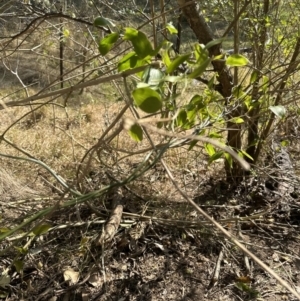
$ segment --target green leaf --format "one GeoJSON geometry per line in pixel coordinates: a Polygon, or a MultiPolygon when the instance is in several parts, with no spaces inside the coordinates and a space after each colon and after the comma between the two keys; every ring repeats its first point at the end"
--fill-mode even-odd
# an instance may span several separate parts
{"type": "Polygon", "coordinates": [[[226,54],[222,53],[218,55],[213,57],[213,60],[216,61],[220,61],[220,60],[224,61],[224,57],[225,55],[226,54]]]}
{"type": "Polygon", "coordinates": [[[257,80],[259,73],[259,72],[255,70],[256,71],[253,71],[251,75],[250,82],[252,84],[257,80]]]}
{"type": "Polygon", "coordinates": [[[203,98],[203,96],[197,94],[195,95],[194,95],[190,101],[191,106],[192,105],[195,105],[201,107],[205,105],[203,98]]]}
{"type": "Polygon", "coordinates": [[[198,106],[192,106],[188,108],[187,111],[187,118],[189,122],[194,122],[195,119],[199,110],[197,107],[198,106]]]}
{"type": "Polygon", "coordinates": [[[132,139],[138,142],[142,141],[143,137],[143,133],[142,128],[137,124],[133,124],[135,125],[132,125],[129,131],[129,135],[130,135],[132,139]]]}
{"type": "Polygon", "coordinates": [[[210,138],[220,138],[224,137],[220,134],[215,132],[213,132],[208,135],[210,138]]]}
{"type": "Polygon", "coordinates": [[[2,227],[1,229],[0,227],[0,233],[5,233],[10,231],[10,229],[6,227],[2,227]]]}
{"type": "Polygon", "coordinates": [[[198,142],[198,140],[192,140],[188,149],[188,151],[192,150],[192,149],[198,142]]]}
{"type": "Polygon", "coordinates": [[[8,291],[4,291],[0,290],[0,299],[7,299],[9,292],[8,291]]]}
{"type": "Polygon", "coordinates": [[[169,23],[167,23],[166,28],[169,32],[171,34],[177,34],[178,32],[178,31],[171,22],[169,23]]]}
{"type": "Polygon", "coordinates": [[[235,285],[238,289],[248,294],[249,294],[249,298],[251,299],[255,299],[259,296],[259,292],[256,290],[252,288],[246,283],[240,282],[236,282],[235,285]]]}
{"type": "Polygon", "coordinates": [[[6,272],[3,272],[1,276],[0,277],[0,287],[4,288],[10,284],[11,279],[9,275],[8,276],[6,272]]]}
{"type": "Polygon", "coordinates": [[[171,62],[170,58],[169,53],[170,48],[171,50],[172,44],[173,43],[165,41],[162,46],[164,47],[161,50],[161,52],[162,60],[166,67],[169,67],[171,63],[171,62]]]}
{"type": "Polygon", "coordinates": [[[216,76],[214,74],[209,81],[208,80],[207,86],[209,89],[214,90],[213,88],[214,86],[216,76]]]}
{"type": "Polygon", "coordinates": [[[146,56],[151,56],[155,53],[150,42],[144,33],[133,28],[125,28],[125,33],[123,38],[124,40],[128,40],[132,43],[134,50],[136,53],[138,57],[142,59],[148,57],[146,56]]]}
{"type": "Polygon", "coordinates": [[[16,246],[14,247],[16,251],[17,250],[20,254],[24,255],[28,254],[28,249],[27,248],[19,247],[16,246]]]}
{"type": "Polygon", "coordinates": [[[286,113],[286,108],[284,106],[280,105],[276,106],[270,106],[269,108],[274,114],[280,118],[284,118],[285,117],[287,112],[286,113]]]}
{"type": "Polygon", "coordinates": [[[23,272],[24,262],[25,261],[19,260],[15,260],[13,263],[15,267],[17,272],[19,273],[23,272]]]}
{"type": "Polygon", "coordinates": [[[139,58],[136,54],[135,52],[131,52],[127,54],[119,61],[118,66],[118,71],[121,72],[126,70],[135,68],[141,66],[143,66],[148,61],[139,58]]]}
{"type": "Polygon", "coordinates": [[[89,238],[85,236],[83,238],[82,236],[80,243],[80,247],[82,247],[86,246],[86,245],[89,240],[89,238]]]}
{"type": "Polygon", "coordinates": [[[51,227],[51,225],[49,224],[40,224],[42,225],[38,225],[34,227],[32,231],[36,236],[41,235],[47,232],[48,232],[48,231],[51,227]]]}
{"type": "Polygon", "coordinates": [[[167,71],[167,74],[173,73],[175,70],[191,56],[191,53],[187,53],[189,54],[186,54],[179,56],[173,60],[169,66],[168,67],[166,73],[167,71]]]}
{"type": "Polygon", "coordinates": [[[147,83],[147,84],[153,88],[157,88],[161,83],[161,81],[164,75],[162,71],[159,69],[148,66],[145,70],[142,77],[143,82],[147,83]]]}
{"type": "Polygon", "coordinates": [[[248,96],[245,96],[243,101],[246,106],[246,107],[249,111],[251,109],[256,105],[257,105],[258,102],[254,102],[253,103],[252,98],[250,95],[246,95],[248,96]]]}
{"type": "Polygon", "coordinates": [[[205,45],[205,49],[208,49],[216,45],[221,44],[224,40],[226,38],[218,38],[220,39],[216,39],[211,41],[205,45]]]}
{"type": "Polygon", "coordinates": [[[186,123],[187,119],[187,114],[185,110],[181,110],[178,114],[176,120],[176,121],[177,126],[182,126],[186,123]]]}
{"type": "Polygon", "coordinates": [[[217,160],[223,156],[224,152],[223,151],[219,151],[215,153],[209,158],[209,159],[208,163],[212,163],[212,162],[217,160]]]}
{"type": "Polygon", "coordinates": [[[111,21],[110,20],[99,16],[100,17],[97,17],[94,21],[94,26],[103,27],[109,27],[107,26],[115,27],[115,24],[111,21]]]}
{"type": "Polygon", "coordinates": [[[263,92],[266,93],[268,92],[269,84],[269,77],[264,75],[262,78],[262,85],[261,87],[263,92]]]}
{"type": "Polygon", "coordinates": [[[146,88],[141,88],[135,89],[132,93],[133,98],[136,105],[138,107],[142,110],[147,113],[154,113],[161,109],[162,107],[162,103],[160,94],[148,87],[144,87],[146,88]]]}
{"type": "Polygon", "coordinates": [[[234,55],[230,55],[226,60],[226,64],[229,66],[231,66],[238,67],[247,65],[249,62],[247,58],[246,57],[239,54],[232,54],[234,55]]]}
{"type": "Polygon", "coordinates": [[[206,143],[205,145],[205,149],[209,155],[210,157],[214,155],[216,152],[214,146],[209,143],[206,143]]]}
{"type": "Polygon", "coordinates": [[[205,45],[197,44],[193,47],[195,48],[194,53],[196,59],[196,63],[198,64],[202,64],[203,63],[209,58],[209,54],[207,50],[204,46],[205,45]]]}
{"type": "Polygon", "coordinates": [[[232,156],[228,153],[224,153],[224,155],[228,164],[230,167],[231,169],[233,167],[233,163],[232,156]]]}
{"type": "Polygon", "coordinates": [[[290,142],[288,140],[284,140],[280,142],[281,146],[285,147],[289,146],[290,142]]]}
{"type": "Polygon", "coordinates": [[[205,71],[211,60],[209,59],[211,58],[207,58],[205,62],[204,62],[199,66],[190,74],[189,75],[188,77],[194,79],[192,78],[196,78],[198,77],[205,71]]]}
{"type": "Polygon", "coordinates": [[[240,150],[240,153],[246,157],[247,157],[251,160],[254,161],[254,160],[246,151],[242,150],[240,150]]]}
{"type": "Polygon", "coordinates": [[[67,38],[70,36],[70,31],[68,29],[64,29],[63,32],[64,37],[67,38]]]}
{"type": "Polygon", "coordinates": [[[240,98],[244,97],[245,93],[244,92],[243,87],[242,85],[238,85],[234,87],[232,91],[233,96],[235,96],[235,98],[240,98]]]}
{"type": "Polygon", "coordinates": [[[165,42],[164,41],[162,42],[156,47],[151,55],[153,57],[157,56],[157,55],[160,51],[163,46],[164,46],[165,42]]]}
{"type": "Polygon", "coordinates": [[[233,117],[235,118],[231,118],[229,121],[233,123],[240,124],[240,123],[244,123],[244,120],[240,117],[233,117]]]}
{"type": "Polygon", "coordinates": [[[118,39],[119,38],[119,34],[117,33],[111,33],[102,39],[99,44],[99,50],[101,54],[102,55],[104,56],[105,55],[110,51],[114,44],[118,39]]]}

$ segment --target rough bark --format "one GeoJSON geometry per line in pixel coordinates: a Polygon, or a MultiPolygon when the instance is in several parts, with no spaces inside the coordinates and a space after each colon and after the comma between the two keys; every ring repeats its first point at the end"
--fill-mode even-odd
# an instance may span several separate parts
{"type": "MultiPolygon", "coordinates": [[[[182,11],[188,21],[191,28],[196,36],[200,44],[206,44],[213,40],[213,34],[200,11],[198,6],[194,0],[194,2],[187,0],[178,0],[178,4],[182,7],[182,11]],[[192,3],[188,6],[187,3],[192,3]]],[[[216,88],[220,94],[225,97],[230,97],[233,85],[231,73],[229,71],[226,67],[224,61],[219,60],[212,63],[215,71],[218,73],[218,80],[219,84],[216,88]]],[[[221,54],[220,45],[215,45],[209,49],[209,53],[212,58],[221,54]]]]}
{"type": "MultiPolygon", "coordinates": [[[[206,44],[213,40],[213,34],[200,11],[198,4],[194,1],[184,0],[178,0],[179,7],[182,7],[182,11],[189,23],[200,44],[206,44]]],[[[211,62],[218,75],[217,79],[219,83],[216,87],[216,89],[225,99],[225,105],[229,105],[229,100],[232,95],[233,81],[231,73],[226,66],[224,61],[219,60],[211,62]]],[[[236,150],[241,148],[241,128],[239,124],[228,122],[227,126],[229,130],[227,138],[227,144],[236,150]]],[[[233,180],[238,183],[242,174],[242,169],[235,161],[233,163],[232,169],[226,161],[225,170],[226,168],[227,179],[233,180]]],[[[221,54],[220,45],[215,45],[209,49],[209,53],[212,58],[221,54]]],[[[240,116],[241,113],[239,108],[231,110],[229,118],[240,116]]]]}
{"type": "MultiPolygon", "coordinates": [[[[259,83],[261,79],[261,73],[253,84],[252,97],[252,101],[256,103],[256,107],[253,108],[249,113],[249,119],[247,127],[248,129],[248,145],[247,152],[250,157],[254,158],[256,149],[256,141],[259,137],[259,132],[260,105],[258,102],[260,96],[258,91],[260,90],[259,83]]],[[[266,50],[265,46],[267,38],[267,23],[264,18],[261,23],[261,28],[259,36],[254,45],[254,50],[255,54],[253,64],[255,70],[262,70],[264,65],[264,55],[266,50]]],[[[269,7],[270,5],[269,0],[264,0],[263,12],[266,17],[269,11],[269,7]]],[[[256,161],[252,162],[256,164],[256,161]]],[[[247,160],[250,162],[248,157],[247,160]]],[[[255,24],[252,25],[255,26],[255,24]]]]}

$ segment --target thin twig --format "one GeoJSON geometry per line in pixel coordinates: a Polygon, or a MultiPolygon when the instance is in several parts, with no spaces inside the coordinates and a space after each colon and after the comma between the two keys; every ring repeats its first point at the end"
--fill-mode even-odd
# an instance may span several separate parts
{"type": "Polygon", "coordinates": [[[209,143],[227,152],[238,161],[241,166],[246,170],[250,170],[250,165],[235,152],[229,147],[214,139],[196,135],[189,135],[185,136],[181,134],[178,134],[166,131],[150,125],[143,120],[134,120],[134,121],[128,118],[127,117],[124,121],[124,128],[128,130],[135,124],[138,124],[149,129],[158,134],[174,138],[193,141],[194,140],[200,141],[204,142],[209,143]]]}
{"type": "Polygon", "coordinates": [[[219,278],[220,273],[221,265],[224,255],[224,251],[223,248],[224,248],[223,246],[221,250],[220,250],[218,258],[216,264],[213,276],[211,280],[210,286],[214,286],[216,285],[219,278]]]}
{"type": "Polygon", "coordinates": [[[271,275],[284,287],[291,293],[300,300],[300,295],[284,280],[273,270],[263,262],[251,252],[241,243],[223,227],[198,206],[179,186],[175,180],[170,170],[163,160],[162,161],[167,173],[173,184],[181,195],[206,219],[211,222],[214,226],[244,252],[244,254],[248,256],[262,268],[271,275]]]}

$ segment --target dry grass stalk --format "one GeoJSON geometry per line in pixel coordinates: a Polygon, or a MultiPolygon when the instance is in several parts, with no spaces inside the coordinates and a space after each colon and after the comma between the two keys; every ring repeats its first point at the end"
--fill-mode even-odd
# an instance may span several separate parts
{"type": "Polygon", "coordinates": [[[19,199],[31,198],[36,196],[38,192],[34,190],[25,185],[10,173],[6,170],[1,167],[0,170],[0,190],[1,200],[3,201],[7,201],[19,199]]]}

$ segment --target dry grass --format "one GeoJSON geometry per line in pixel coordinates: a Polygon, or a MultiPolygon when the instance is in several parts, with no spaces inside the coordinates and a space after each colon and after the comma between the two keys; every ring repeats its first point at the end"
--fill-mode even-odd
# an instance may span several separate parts
{"type": "MultiPolygon", "coordinates": [[[[108,144],[102,143],[92,157],[91,163],[80,184],[76,183],[78,167],[84,170],[90,156],[83,159],[87,151],[92,148],[123,107],[125,102],[115,102],[120,96],[112,83],[100,86],[86,89],[83,94],[72,94],[68,100],[68,107],[62,107],[63,100],[59,99],[53,104],[48,104],[33,112],[36,105],[11,108],[0,111],[0,133],[5,135],[0,145],[0,152],[15,158],[1,158],[0,177],[0,192],[7,203],[2,205],[6,215],[12,219],[4,224],[9,227],[19,225],[24,219],[49,206],[62,203],[63,188],[49,172],[40,165],[18,159],[27,155],[42,161],[64,179],[68,185],[85,193],[101,188],[112,181],[108,174],[121,181],[130,175],[149,152],[136,153],[152,146],[146,138],[140,143],[134,142],[124,130],[108,144]]],[[[151,218],[145,236],[148,240],[145,258],[154,254],[154,268],[148,264],[143,265],[141,257],[133,260],[139,265],[154,274],[156,261],[162,266],[164,258],[174,253],[171,261],[172,269],[179,271],[176,263],[192,257],[193,266],[187,262],[190,271],[199,274],[199,279],[206,284],[201,286],[203,292],[209,287],[207,270],[213,271],[215,261],[221,245],[227,252],[227,260],[221,277],[229,275],[228,279],[220,279],[220,288],[225,286],[234,301],[248,296],[245,292],[239,293],[231,289],[237,275],[248,273],[242,263],[244,259],[235,246],[218,235],[213,228],[199,226],[202,219],[182,198],[167,176],[164,169],[158,161],[154,167],[126,187],[127,195],[124,217],[128,214],[145,215],[151,218]],[[205,270],[202,266],[202,258],[196,257],[200,254],[207,257],[205,270]],[[154,218],[165,219],[156,225],[154,218]],[[184,221],[183,225],[176,222],[176,220],[184,221]]],[[[39,269],[59,282],[57,273],[62,274],[63,266],[73,266],[80,271],[81,277],[89,272],[95,263],[91,258],[98,257],[98,250],[92,249],[95,238],[100,231],[97,222],[105,222],[84,204],[55,211],[55,216],[48,215],[42,220],[58,226],[62,225],[66,226],[66,231],[54,227],[45,236],[46,242],[37,239],[36,244],[43,250],[40,257],[33,256],[25,260],[35,266],[38,258],[42,263],[39,269]],[[76,231],[72,227],[81,222],[76,231]],[[51,252],[45,251],[45,245],[51,252]]],[[[217,161],[209,166],[201,145],[189,152],[186,147],[170,149],[163,156],[181,189],[198,202],[210,215],[219,220],[248,213],[248,207],[255,212],[250,201],[243,195],[233,195],[217,181],[223,178],[223,164],[217,161]]],[[[30,48],[37,44],[42,37],[52,36],[44,45],[47,52],[39,51],[37,63],[31,67],[29,62],[37,55],[26,53],[27,61],[22,59],[19,68],[20,76],[28,85],[37,76],[39,82],[26,90],[31,96],[58,77],[58,43],[56,31],[52,28],[42,28],[28,39],[23,45],[30,48]]],[[[67,69],[80,65],[81,61],[96,54],[96,48],[82,56],[86,40],[81,36],[81,32],[72,30],[72,37],[66,41],[67,69]],[[77,58],[76,51],[82,55],[77,58]]],[[[127,234],[126,226],[122,225],[113,245],[103,249],[102,276],[108,271],[108,277],[116,275],[112,262],[127,253],[118,246],[127,234]]],[[[21,99],[26,96],[25,90],[15,91],[22,87],[13,75],[9,74],[5,79],[1,96],[8,95],[3,101],[21,99]]],[[[234,234],[238,232],[251,236],[248,226],[254,228],[263,236],[271,226],[260,219],[261,228],[241,222],[244,229],[232,222],[225,224],[234,234]]],[[[111,201],[105,197],[93,199],[93,203],[101,212],[105,212],[111,201]]],[[[195,89],[202,90],[199,86],[194,88],[188,87],[178,100],[178,104],[184,105],[194,93],[195,89]]],[[[267,249],[266,239],[259,239],[255,232],[250,243],[255,250],[258,241],[263,250],[267,249]]],[[[97,71],[104,61],[100,59],[96,59],[87,65],[87,69],[97,71]]],[[[66,85],[72,84],[80,79],[81,66],[67,76],[75,76],[66,85]]],[[[22,50],[6,59],[15,68],[17,61],[21,58],[22,50]]],[[[53,285],[47,280],[47,285],[40,285],[46,278],[37,276],[35,286],[44,288],[53,285]]],[[[166,142],[163,137],[149,132],[155,144],[166,142]]],[[[282,247],[281,251],[291,255],[295,242],[282,247]]],[[[263,277],[261,289],[269,289],[267,277],[263,277]]],[[[292,272],[280,271],[281,275],[290,280],[292,272]]],[[[275,253],[269,249],[263,259],[267,260],[275,253]]],[[[30,295],[30,289],[19,289],[14,296],[24,292],[30,295]]],[[[182,288],[181,277],[174,289],[175,291],[182,288]]],[[[19,242],[21,246],[27,245],[27,238],[19,242]]],[[[189,272],[182,278],[191,284],[191,279],[186,277],[189,272]]],[[[42,292],[37,289],[32,289],[36,296],[42,292]]],[[[254,275],[260,277],[261,271],[256,269],[254,275]]],[[[129,109],[124,116],[133,117],[129,109]]],[[[136,217],[137,225],[140,221],[140,217],[136,217]]],[[[137,245],[145,244],[141,239],[137,245]]],[[[271,261],[271,267],[278,264],[271,261]]],[[[169,300],[177,300],[175,295],[169,300]]],[[[114,132],[115,126],[108,135],[114,132]]],[[[291,261],[285,263],[290,266],[291,261]]],[[[34,247],[29,244],[29,249],[34,247]]],[[[107,281],[107,293],[109,285],[107,281]]]]}
{"type": "MultiPolygon", "coordinates": [[[[64,190],[50,173],[39,165],[26,161],[21,161],[17,157],[26,157],[22,151],[45,163],[68,183],[72,187],[76,189],[76,174],[79,167],[84,171],[89,157],[83,159],[87,151],[97,144],[99,138],[124,106],[122,102],[113,102],[97,101],[99,102],[64,108],[52,105],[46,105],[32,113],[30,107],[11,108],[0,111],[0,117],[2,121],[0,128],[2,134],[9,125],[13,124],[4,137],[9,140],[9,144],[2,140],[0,147],[0,153],[16,157],[15,159],[1,159],[3,168],[9,173],[11,185],[17,185],[16,178],[35,191],[34,197],[51,197],[64,190]]],[[[81,192],[85,192],[96,190],[109,183],[106,172],[112,175],[118,180],[122,180],[128,177],[150,152],[151,145],[147,139],[139,143],[132,140],[127,132],[123,130],[110,144],[101,146],[97,152],[92,155],[91,163],[80,185],[81,192]],[[148,152],[134,153],[148,148],[148,152]]],[[[192,219],[196,218],[191,207],[185,203],[175,187],[171,183],[159,162],[155,167],[127,186],[140,200],[127,205],[131,212],[153,216],[161,218],[185,220],[187,215],[192,219]]],[[[222,164],[215,163],[209,166],[200,146],[191,151],[187,151],[187,146],[168,150],[163,157],[173,173],[181,188],[192,197],[204,193],[203,185],[211,176],[216,179],[223,175],[216,176],[216,170],[222,170],[222,164]]],[[[19,194],[12,195],[14,190],[10,190],[10,200],[18,200],[28,198],[27,190],[23,188],[18,190],[19,194]]],[[[26,208],[26,212],[34,212],[55,203],[49,200],[43,205],[38,201],[39,207],[26,208]]],[[[155,144],[165,143],[164,137],[149,132],[155,144]]],[[[132,113],[128,110],[124,116],[132,118],[132,113]]],[[[115,127],[108,135],[114,132],[115,127]]]]}

